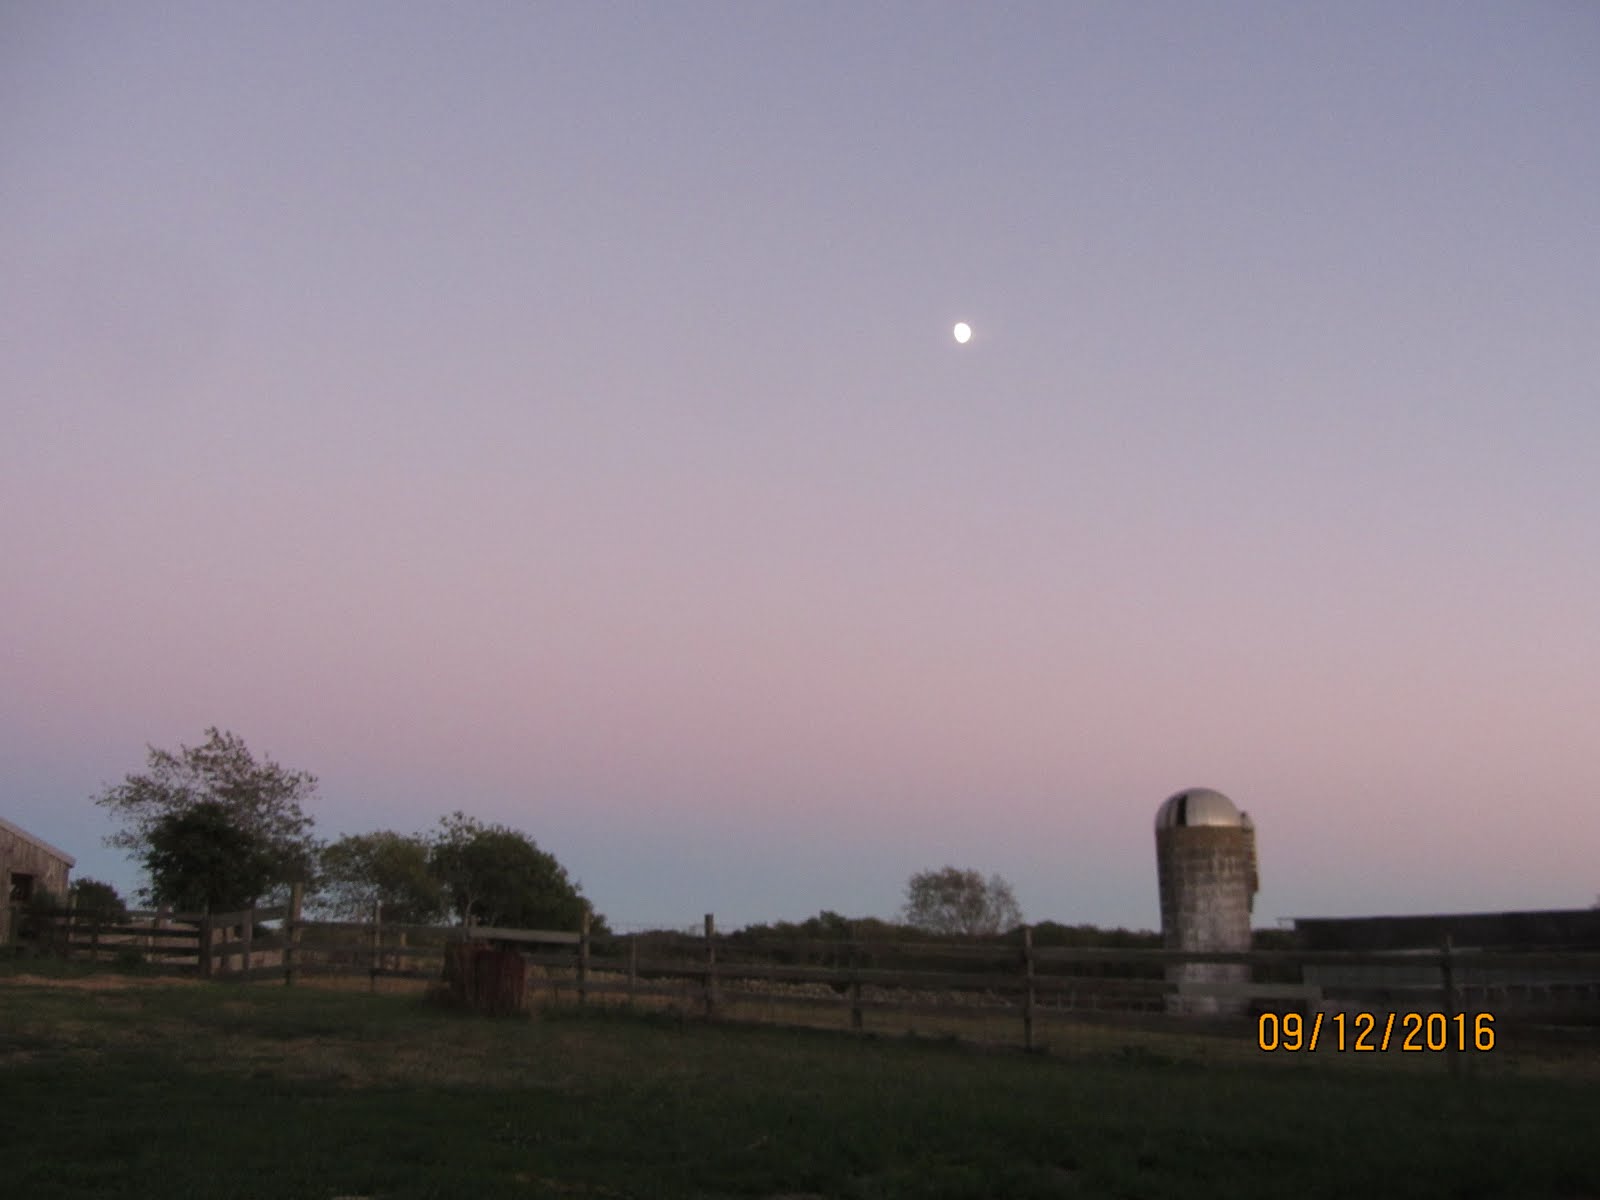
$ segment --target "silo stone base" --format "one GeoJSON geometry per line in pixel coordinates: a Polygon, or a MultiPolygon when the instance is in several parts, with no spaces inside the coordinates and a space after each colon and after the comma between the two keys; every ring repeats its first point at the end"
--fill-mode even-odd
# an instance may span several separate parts
{"type": "Polygon", "coordinates": [[[1177,984],[1178,992],[1167,995],[1165,1006],[1167,1012],[1177,1015],[1210,1016],[1227,1016],[1243,1014],[1249,1003],[1245,997],[1207,995],[1207,985],[1228,984],[1247,984],[1250,980],[1248,967],[1244,965],[1195,963],[1170,967],[1167,972],[1168,981],[1177,984]]]}
{"type": "MultiPolygon", "coordinates": [[[[1177,826],[1157,829],[1157,853],[1164,947],[1173,950],[1204,951],[1248,951],[1251,946],[1251,906],[1254,877],[1253,830],[1247,826],[1177,826]]],[[[1248,965],[1195,963],[1169,966],[1166,978],[1178,985],[1178,993],[1167,998],[1168,1011],[1194,1015],[1231,1015],[1247,1011],[1246,997],[1221,997],[1202,994],[1208,985],[1246,984],[1250,977],[1248,965]]]]}

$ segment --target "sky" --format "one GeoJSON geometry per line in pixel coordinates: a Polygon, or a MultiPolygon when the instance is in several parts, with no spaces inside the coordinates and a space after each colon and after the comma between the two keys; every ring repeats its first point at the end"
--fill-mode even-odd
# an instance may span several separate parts
{"type": "Polygon", "coordinates": [[[216,725],[321,783],[310,809],[321,835],[428,828],[455,809],[529,833],[620,928],[896,914],[912,872],[949,864],[1004,876],[1028,919],[1157,928],[1153,813],[1188,786],[1221,789],[1253,816],[1261,853],[1258,926],[1292,916],[1588,907],[1600,886],[1600,6],[1577,2],[1252,3],[116,4],[9,0],[0,25],[0,814],[78,857],[77,875],[138,884],[92,796],[216,725]]]}

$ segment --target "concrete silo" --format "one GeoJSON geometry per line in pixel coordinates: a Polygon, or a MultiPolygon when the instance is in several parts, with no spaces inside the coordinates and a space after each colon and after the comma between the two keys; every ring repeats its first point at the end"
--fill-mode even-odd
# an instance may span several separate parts
{"type": "MultiPolygon", "coordinates": [[[[1200,951],[1248,951],[1251,947],[1251,915],[1258,879],[1254,825],[1226,796],[1210,789],[1195,788],[1176,793],[1158,808],[1155,825],[1163,942],[1166,949],[1200,951]]],[[[1168,967],[1168,979],[1179,984],[1179,994],[1168,999],[1171,1010],[1195,1014],[1229,1014],[1245,1010],[1245,999],[1204,995],[1195,985],[1250,982],[1248,965],[1192,963],[1168,967]]]]}

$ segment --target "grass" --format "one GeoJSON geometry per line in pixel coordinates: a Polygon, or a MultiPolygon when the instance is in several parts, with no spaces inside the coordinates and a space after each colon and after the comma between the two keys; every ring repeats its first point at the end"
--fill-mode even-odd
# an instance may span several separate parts
{"type": "Polygon", "coordinates": [[[1120,1047],[1062,1058],[976,1050],[948,1042],[727,1026],[607,1013],[492,1022],[431,1008],[406,995],[139,980],[140,987],[87,990],[69,971],[53,982],[23,985],[0,973],[0,1153],[6,1194],[39,1199],[136,1196],[276,1198],[393,1197],[1181,1197],[1600,1197],[1592,1137],[1600,1111],[1591,1082],[1488,1076],[1462,1080],[1402,1071],[1329,1071],[1316,1064],[1212,1063],[1120,1047]]]}

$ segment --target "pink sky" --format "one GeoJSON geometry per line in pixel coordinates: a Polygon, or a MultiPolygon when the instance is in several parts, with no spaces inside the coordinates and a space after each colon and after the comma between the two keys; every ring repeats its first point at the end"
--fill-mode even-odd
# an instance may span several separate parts
{"type": "Polygon", "coordinates": [[[79,873],[135,883],[89,795],[214,724],[321,780],[320,831],[419,830],[454,808],[526,830],[574,871],[601,912],[633,925],[894,913],[911,872],[947,862],[1007,876],[1029,918],[1152,927],[1158,920],[1151,818],[1183,786],[1215,786],[1253,813],[1262,849],[1261,924],[1289,915],[1587,906],[1599,892],[1600,604],[1600,15],[1585,6],[1425,4],[1307,10],[1222,6],[695,7],[668,15],[577,6],[480,7],[469,21],[428,5],[16,7],[0,20],[0,534],[1,814],[79,856],[79,873]]]}

